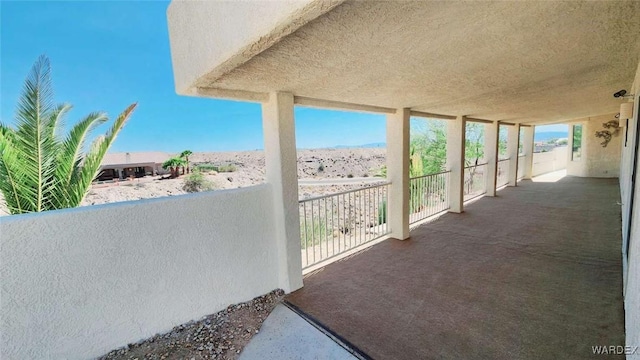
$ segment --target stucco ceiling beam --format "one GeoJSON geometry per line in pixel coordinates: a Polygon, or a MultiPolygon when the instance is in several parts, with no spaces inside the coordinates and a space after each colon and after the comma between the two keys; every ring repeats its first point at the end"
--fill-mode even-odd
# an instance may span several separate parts
{"type": "Polygon", "coordinates": [[[470,117],[466,117],[466,121],[470,122],[474,122],[481,123],[490,124],[494,122],[494,121],[483,119],[474,118],[470,117]]]}
{"type": "Polygon", "coordinates": [[[196,88],[196,92],[195,96],[224,99],[240,101],[255,102],[263,103],[269,101],[269,94],[267,93],[249,91],[241,90],[232,90],[213,88],[201,87],[196,88]]]}
{"type": "Polygon", "coordinates": [[[327,100],[316,99],[307,97],[295,96],[293,104],[306,107],[330,109],[342,110],[373,113],[390,114],[396,114],[396,109],[384,107],[351,103],[327,100]]]}
{"type": "Polygon", "coordinates": [[[455,120],[456,116],[447,115],[431,113],[413,110],[410,110],[410,115],[414,117],[419,117],[435,119],[450,120],[455,120]]]}

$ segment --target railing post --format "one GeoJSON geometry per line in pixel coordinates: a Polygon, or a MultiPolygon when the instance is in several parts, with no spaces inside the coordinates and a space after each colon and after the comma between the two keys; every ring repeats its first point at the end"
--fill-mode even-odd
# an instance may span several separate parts
{"type": "Polygon", "coordinates": [[[275,225],[277,251],[279,260],[279,277],[280,287],[287,293],[303,287],[302,275],[300,225],[300,218],[298,204],[297,157],[295,136],[294,103],[293,95],[289,93],[276,92],[270,94],[268,101],[262,105],[263,126],[266,164],[266,181],[271,185],[273,193],[273,214],[275,225]]]}
{"type": "Polygon", "coordinates": [[[459,116],[454,120],[447,121],[447,143],[446,147],[447,153],[447,167],[450,171],[449,193],[450,207],[449,212],[459,213],[463,212],[463,203],[464,193],[463,189],[464,173],[465,147],[465,129],[466,121],[464,116],[459,116]]]}
{"type": "Polygon", "coordinates": [[[520,124],[516,124],[508,127],[507,150],[508,155],[509,159],[509,169],[508,186],[517,186],[517,178],[519,142],[520,124]]]}
{"type": "Polygon", "coordinates": [[[524,159],[524,164],[523,168],[524,170],[523,175],[523,179],[531,179],[532,177],[533,156],[534,146],[534,142],[535,126],[531,124],[531,126],[523,128],[523,151],[525,155],[524,159]]]}
{"type": "Polygon", "coordinates": [[[486,180],[486,196],[496,196],[498,149],[499,133],[499,127],[498,122],[494,122],[485,124],[484,141],[484,150],[487,173],[485,178],[486,180]]]}
{"type": "Polygon", "coordinates": [[[388,209],[387,220],[391,230],[391,237],[402,240],[409,238],[409,215],[410,210],[409,203],[410,199],[409,190],[409,168],[410,156],[409,152],[410,110],[406,109],[398,109],[395,114],[387,115],[387,158],[386,162],[387,166],[387,177],[390,182],[388,198],[388,209]]]}

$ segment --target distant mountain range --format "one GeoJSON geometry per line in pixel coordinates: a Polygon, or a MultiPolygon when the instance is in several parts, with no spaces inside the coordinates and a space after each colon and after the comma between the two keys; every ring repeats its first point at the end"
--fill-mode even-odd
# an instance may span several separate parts
{"type": "Polygon", "coordinates": [[[545,141],[551,139],[555,139],[568,138],[568,132],[556,131],[552,131],[554,132],[541,132],[535,133],[534,137],[534,141],[538,142],[539,141],[545,141]]]}
{"type": "Polygon", "coordinates": [[[340,149],[361,148],[382,148],[386,147],[386,143],[382,142],[377,142],[379,143],[373,143],[358,145],[338,145],[331,148],[340,149]]]}

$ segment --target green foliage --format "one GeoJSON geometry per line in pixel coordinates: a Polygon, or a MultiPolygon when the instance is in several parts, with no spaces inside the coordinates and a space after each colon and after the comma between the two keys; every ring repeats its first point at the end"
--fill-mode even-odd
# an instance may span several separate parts
{"type": "Polygon", "coordinates": [[[237,171],[236,165],[232,164],[224,165],[220,166],[212,164],[204,163],[206,164],[200,164],[196,166],[197,170],[201,171],[202,172],[214,171],[222,173],[223,172],[233,172],[237,171]]]}
{"type": "Polygon", "coordinates": [[[419,120],[411,119],[410,145],[412,150],[412,161],[410,165],[411,176],[417,176],[440,172],[445,170],[446,162],[446,129],[444,121],[431,119],[425,120],[419,120]],[[422,160],[420,165],[417,156],[422,160]]]}
{"type": "Polygon", "coordinates": [[[215,165],[206,163],[204,164],[199,164],[196,166],[196,170],[202,172],[207,172],[214,171],[218,172],[219,171],[219,167],[215,165]]]}
{"type": "Polygon", "coordinates": [[[507,155],[507,144],[508,132],[506,126],[499,126],[498,152],[499,158],[505,158],[507,155]]]}
{"type": "Polygon", "coordinates": [[[219,172],[234,172],[238,170],[234,164],[227,164],[229,165],[225,165],[219,166],[219,172]]]}
{"type": "Polygon", "coordinates": [[[190,150],[183,150],[179,156],[179,157],[185,160],[186,172],[189,173],[190,171],[190,165],[189,156],[193,154],[194,153],[190,150]]]}
{"type": "Polygon", "coordinates": [[[186,165],[186,161],[183,159],[179,157],[174,157],[167,160],[162,164],[162,168],[165,169],[170,169],[172,179],[173,178],[177,178],[180,174],[180,170],[179,172],[180,167],[186,165]]]}
{"type": "Polygon", "coordinates": [[[194,171],[187,176],[184,181],[183,190],[190,193],[214,190],[215,188],[214,183],[206,179],[202,173],[198,171],[194,171]]]}
{"type": "Polygon", "coordinates": [[[97,137],[86,151],[85,146],[93,130],[98,126],[107,122],[109,118],[103,113],[91,113],[74,125],[66,135],[61,133],[65,126],[65,116],[72,107],[68,104],[54,105],[50,63],[46,56],[41,56],[34,65],[25,81],[18,105],[14,128],[0,123],[0,190],[4,196],[7,207],[12,214],[35,212],[79,206],[86,195],[92,182],[99,174],[102,159],[137,105],[133,103],[119,115],[105,134],[97,137]]]}
{"type": "Polygon", "coordinates": [[[582,138],[582,134],[583,126],[579,124],[577,124],[572,127],[573,131],[572,144],[572,160],[579,160],[581,157],[582,138]]]}
{"type": "Polygon", "coordinates": [[[477,123],[473,122],[466,122],[465,141],[465,166],[469,166],[477,164],[484,158],[484,124],[477,123]]]}
{"type": "Polygon", "coordinates": [[[301,245],[302,249],[311,246],[320,244],[323,240],[326,241],[330,234],[328,233],[324,219],[317,217],[313,219],[315,220],[301,218],[300,222],[301,234],[301,245]]]}
{"type": "Polygon", "coordinates": [[[387,219],[387,203],[386,199],[383,199],[380,203],[378,209],[378,225],[380,225],[386,223],[387,219]]]}
{"type": "Polygon", "coordinates": [[[416,151],[416,147],[411,145],[410,150],[410,177],[415,177],[424,175],[424,164],[420,153],[416,151]]]}

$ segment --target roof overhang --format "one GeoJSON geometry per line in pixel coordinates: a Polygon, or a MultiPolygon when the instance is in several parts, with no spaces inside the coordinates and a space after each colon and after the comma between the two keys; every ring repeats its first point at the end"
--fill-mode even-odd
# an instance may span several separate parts
{"type": "Polygon", "coordinates": [[[343,102],[386,109],[409,108],[413,111],[518,123],[549,123],[616,112],[621,102],[611,94],[633,83],[640,56],[640,1],[595,2],[531,1],[526,2],[392,1],[306,1],[287,2],[209,2],[173,1],[168,10],[169,24],[176,89],[180,94],[264,102],[272,91],[287,91],[306,101],[343,102]]]}

